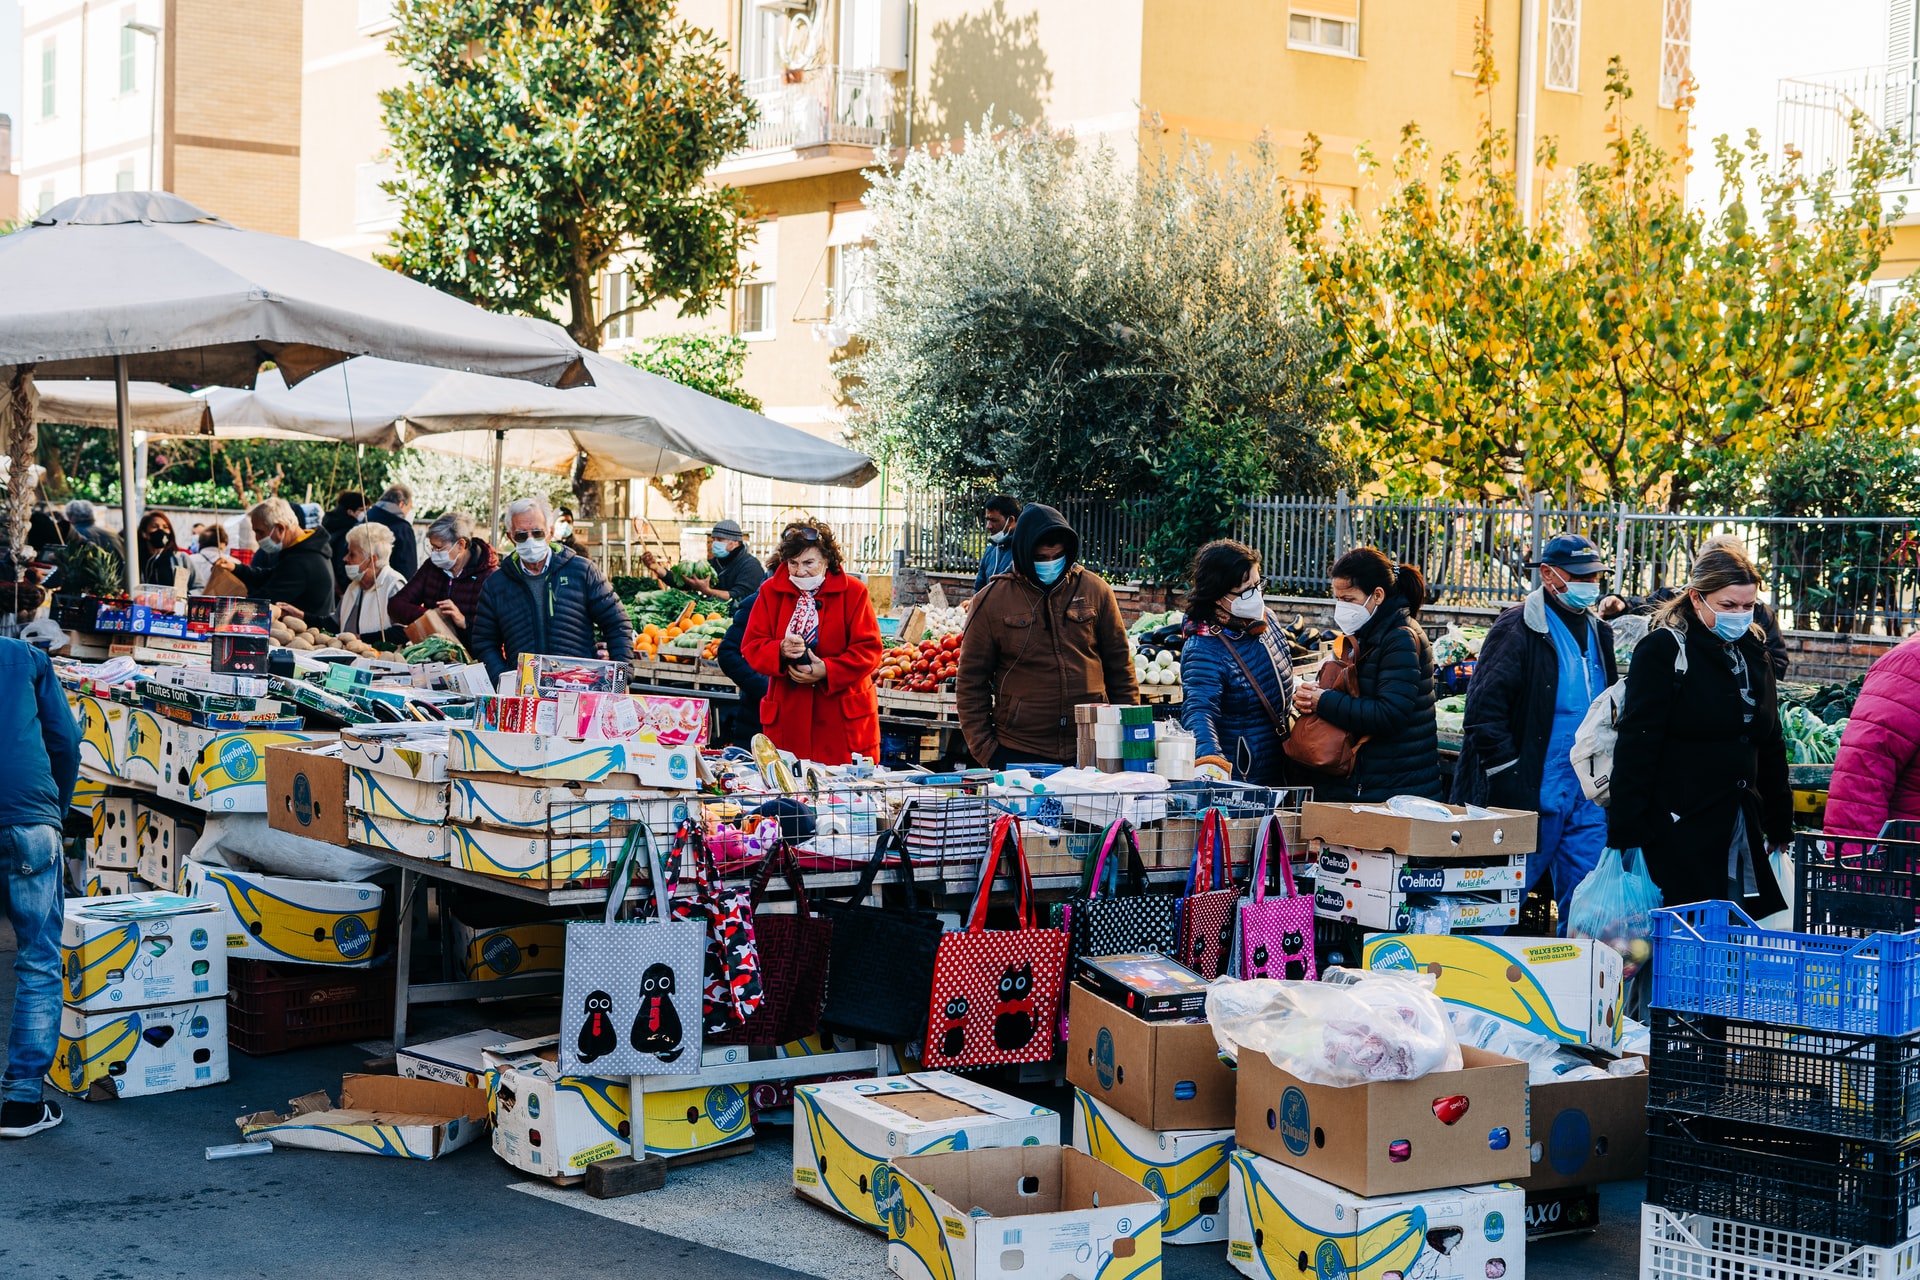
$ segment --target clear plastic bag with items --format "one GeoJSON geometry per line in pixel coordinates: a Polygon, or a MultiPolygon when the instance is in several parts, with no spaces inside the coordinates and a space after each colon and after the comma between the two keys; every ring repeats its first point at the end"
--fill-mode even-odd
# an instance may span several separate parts
{"type": "Polygon", "coordinates": [[[1415,1079],[1435,1071],[1458,1070],[1462,1064],[1459,1043],[1443,1003],[1433,993],[1434,979],[1428,974],[1378,973],[1335,968],[1323,972],[1320,982],[1218,979],[1208,990],[1207,1016],[1223,1055],[1236,1061],[1241,1051],[1264,1053],[1274,1065],[1306,1082],[1341,1087],[1383,1080],[1415,1079]]]}

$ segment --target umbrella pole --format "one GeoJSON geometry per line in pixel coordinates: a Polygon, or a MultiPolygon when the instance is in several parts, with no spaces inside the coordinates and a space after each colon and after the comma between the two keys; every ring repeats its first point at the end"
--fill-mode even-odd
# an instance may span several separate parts
{"type": "Polygon", "coordinates": [[[137,590],[139,575],[139,549],[135,544],[141,496],[136,476],[134,435],[130,421],[130,401],[126,360],[124,356],[114,356],[115,402],[122,485],[123,544],[125,549],[124,564],[127,589],[130,596],[137,590]]]}
{"type": "Polygon", "coordinates": [[[491,490],[492,526],[490,538],[498,546],[502,524],[501,492],[503,463],[504,430],[495,430],[492,457],[492,486],[491,490]]]}

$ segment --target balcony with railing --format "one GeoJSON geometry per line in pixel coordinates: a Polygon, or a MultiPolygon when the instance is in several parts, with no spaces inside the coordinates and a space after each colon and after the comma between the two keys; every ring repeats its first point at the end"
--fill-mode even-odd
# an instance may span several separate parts
{"type": "Polygon", "coordinates": [[[1920,168],[1911,149],[1920,120],[1920,61],[1907,61],[1815,76],[1781,79],[1777,101],[1776,160],[1784,163],[1790,153],[1797,156],[1803,172],[1812,175],[1831,169],[1844,171],[1855,148],[1867,137],[1895,138],[1905,150],[1899,165],[1884,184],[1892,192],[1920,186],[1920,168]]]}
{"type": "Polygon", "coordinates": [[[744,87],[759,109],[746,146],[718,166],[715,175],[736,183],[761,183],[862,168],[871,163],[875,149],[892,145],[899,102],[894,73],[884,70],[853,70],[832,66],[749,80],[744,87]]]}

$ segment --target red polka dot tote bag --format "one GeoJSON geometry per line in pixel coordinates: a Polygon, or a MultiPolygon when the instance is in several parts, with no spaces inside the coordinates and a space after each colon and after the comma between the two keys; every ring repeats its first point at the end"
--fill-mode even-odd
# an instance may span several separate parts
{"type": "Polygon", "coordinates": [[[1065,975],[1068,939],[1060,930],[1042,927],[1035,913],[1032,884],[1024,858],[1017,818],[1002,816],[991,834],[966,930],[943,934],[937,953],[923,1063],[930,1070],[1044,1062],[1053,1056],[1055,1027],[1065,975]],[[1017,891],[1018,913],[1014,930],[988,930],[986,923],[991,886],[1003,859],[1017,891]]]}
{"type": "Polygon", "coordinates": [[[1223,813],[1217,808],[1209,808],[1202,817],[1196,848],[1179,913],[1178,944],[1174,958],[1208,981],[1232,971],[1232,944],[1240,893],[1233,874],[1231,846],[1223,813]]]}
{"type": "Polygon", "coordinates": [[[1314,946],[1315,900],[1297,892],[1282,823],[1278,814],[1270,814],[1260,827],[1251,875],[1251,893],[1239,906],[1239,977],[1313,981],[1317,975],[1314,946]],[[1268,896],[1281,888],[1276,879],[1284,880],[1284,895],[1268,896]]]}

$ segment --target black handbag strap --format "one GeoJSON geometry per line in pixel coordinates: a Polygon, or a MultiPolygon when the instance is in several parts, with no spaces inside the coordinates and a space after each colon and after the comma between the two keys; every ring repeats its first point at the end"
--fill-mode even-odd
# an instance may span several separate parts
{"type": "Polygon", "coordinates": [[[795,914],[802,919],[808,918],[810,914],[805,888],[797,858],[792,848],[784,839],[779,839],[762,860],[753,880],[750,893],[750,909],[757,911],[776,869],[782,873],[795,898],[795,914]]]}
{"type": "Polygon", "coordinates": [[[845,901],[848,906],[858,904],[870,894],[877,875],[884,866],[889,850],[898,854],[900,868],[900,883],[904,886],[908,910],[917,910],[919,905],[911,858],[900,832],[893,828],[887,828],[880,833],[872,856],[859,881],[845,901]]]}
{"type": "Polygon", "coordinates": [[[1222,643],[1255,693],[1280,738],[1285,740],[1290,731],[1288,722],[1284,715],[1277,711],[1233,642],[1223,638],[1222,643]]]}

